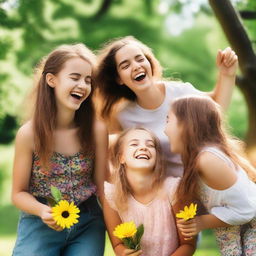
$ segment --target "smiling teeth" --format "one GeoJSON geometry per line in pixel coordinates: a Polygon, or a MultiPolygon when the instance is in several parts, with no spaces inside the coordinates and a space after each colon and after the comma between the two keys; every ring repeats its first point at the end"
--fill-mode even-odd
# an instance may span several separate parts
{"type": "Polygon", "coordinates": [[[138,74],[133,78],[136,79],[141,76],[146,74],[144,73],[146,72],[142,72],[138,74]]]}
{"type": "Polygon", "coordinates": [[[149,156],[145,154],[141,154],[135,157],[137,159],[145,159],[149,160],[149,156]]]}
{"type": "Polygon", "coordinates": [[[81,93],[75,92],[70,93],[73,95],[75,95],[79,97],[83,97],[83,94],[81,93]]]}

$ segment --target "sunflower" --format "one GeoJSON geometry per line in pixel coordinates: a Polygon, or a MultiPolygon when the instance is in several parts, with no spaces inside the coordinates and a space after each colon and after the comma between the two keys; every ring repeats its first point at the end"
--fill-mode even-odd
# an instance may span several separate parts
{"type": "Polygon", "coordinates": [[[191,203],[189,207],[187,206],[185,206],[183,212],[182,210],[178,213],[176,215],[177,218],[183,218],[185,220],[193,219],[196,214],[197,208],[197,204],[195,204],[191,203]]]}
{"type": "Polygon", "coordinates": [[[79,215],[77,213],[81,212],[80,211],[77,206],[76,207],[72,201],[69,205],[69,202],[65,200],[61,200],[57,205],[52,208],[52,213],[53,219],[58,223],[56,224],[60,226],[63,228],[69,228],[78,222],[79,215]]]}
{"type": "Polygon", "coordinates": [[[137,230],[135,223],[132,221],[130,222],[126,222],[121,224],[116,227],[113,233],[114,235],[120,239],[132,237],[136,234],[137,230]]]}

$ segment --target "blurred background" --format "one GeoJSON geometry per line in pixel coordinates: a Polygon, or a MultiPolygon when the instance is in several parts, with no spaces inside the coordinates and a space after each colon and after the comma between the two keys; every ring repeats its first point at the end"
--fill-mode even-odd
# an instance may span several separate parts
{"type": "MultiPolygon", "coordinates": [[[[0,256],[10,255],[15,242],[18,217],[18,210],[12,206],[10,199],[12,167],[14,149],[13,144],[16,131],[23,121],[27,110],[24,106],[30,107],[26,98],[30,92],[33,84],[33,71],[38,61],[55,47],[64,43],[82,42],[92,49],[97,50],[108,40],[117,37],[132,35],[151,47],[164,68],[164,76],[188,81],[201,90],[207,91],[212,89],[216,81],[217,73],[215,62],[217,50],[222,49],[230,45],[236,52],[239,58],[240,68],[237,78],[237,83],[227,115],[228,122],[232,132],[237,136],[245,141],[247,146],[246,150],[252,162],[256,165],[256,134],[256,58],[255,54],[256,32],[256,0],[250,0],[110,0],[0,0],[0,256]]],[[[219,255],[214,238],[211,231],[205,231],[195,256],[215,256],[219,255]]],[[[105,256],[114,255],[107,238],[105,256]]]]}

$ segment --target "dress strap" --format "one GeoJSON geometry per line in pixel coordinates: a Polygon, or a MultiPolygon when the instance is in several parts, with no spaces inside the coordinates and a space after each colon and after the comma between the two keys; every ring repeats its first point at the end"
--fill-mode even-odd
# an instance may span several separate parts
{"type": "Polygon", "coordinates": [[[233,162],[226,154],[216,147],[205,147],[200,151],[203,152],[209,152],[213,154],[221,159],[225,162],[232,168],[236,169],[236,165],[233,162]]]}

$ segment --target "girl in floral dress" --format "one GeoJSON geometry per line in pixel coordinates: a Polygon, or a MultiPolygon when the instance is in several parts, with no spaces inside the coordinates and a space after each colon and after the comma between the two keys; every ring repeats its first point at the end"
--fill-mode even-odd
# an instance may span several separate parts
{"type": "Polygon", "coordinates": [[[165,132],[172,144],[172,151],[181,154],[184,166],[184,175],[177,190],[177,200],[182,201],[196,198],[200,199],[210,214],[199,216],[189,221],[178,221],[178,228],[186,238],[191,238],[203,229],[214,228],[221,253],[224,256],[256,255],[256,186],[254,182],[256,181],[256,171],[242,155],[242,151],[239,146],[238,141],[230,138],[223,128],[219,106],[209,98],[197,97],[193,97],[182,98],[173,102],[169,114],[165,132]]]}
{"type": "MultiPolygon", "coordinates": [[[[39,68],[39,79],[36,89],[36,99],[33,117],[19,129],[16,137],[13,173],[12,199],[15,206],[21,210],[18,228],[18,233],[13,255],[18,256],[42,256],[75,255],[102,256],[104,252],[105,228],[102,213],[97,202],[96,190],[101,200],[106,165],[105,161],[107,149],[107,134],[105,126],[94,118],[94,110],[92,102],[92,77],[95,66],[95,56],[89,49],[82,44],[62,45],[50,53],[42,62],[41,69],[39,68]],[[78,205],[80,212],[79,222],[75,225],[68,229],[62,229],[53,218],[52,209],[47,203],[47,197],[51,196],[51,186],[55,186],[61,191],[63,198],[78,205]]],[[[65,212],[61,217],[65,218],[69,215],[65,212]]]]}
{"type": "Polygon", "coordinates": [[[181,235],[177,232],[175,220],[172,211],[176,212],[182,207],[175,202],[174,194],[180,179],[180,178],[171,177],[165,178],[164,167],[158,139],[149,131],[143,128],[131,128],[121,133],[113,147],[113,152],[112,162],[114,170],[112,179],[112,183],[105,182],[104,189],[106,200],[104,207],[104,214],[106,224],[115,254],[121,256],[128,255],[135,256],[139,255],[150,256],[187,256],[192,255],[195,250],[195,240],[189,241],[185,241],[181,235]],[[121,241],[113,235],[113,231],[119,223],[133,221],[137,226],[144,224],[144,232],[141,242],[141,250],[137,251],[127,249],[121,241]]]}

